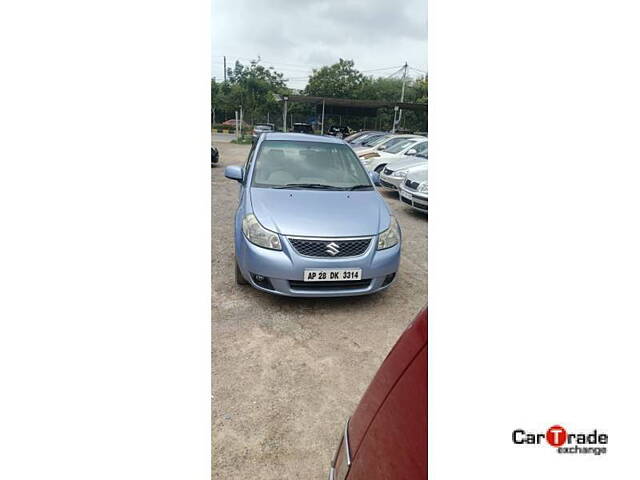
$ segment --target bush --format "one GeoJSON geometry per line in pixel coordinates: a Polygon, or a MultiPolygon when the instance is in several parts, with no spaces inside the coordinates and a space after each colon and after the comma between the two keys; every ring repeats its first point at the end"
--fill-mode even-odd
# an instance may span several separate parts
{"type": "Polygon", "coordinates": [[[238,144],[251,144],[252,142],[252,137],[250,136],[243,136],[238,139],[234,139],[229,143],[238,144]]]}

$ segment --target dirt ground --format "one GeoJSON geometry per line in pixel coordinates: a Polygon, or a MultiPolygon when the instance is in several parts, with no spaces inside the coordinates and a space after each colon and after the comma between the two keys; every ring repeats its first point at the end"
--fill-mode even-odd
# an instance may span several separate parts
{"type": "Polygon", "coordinates": [[[385,291],[371,296],[327,299],[305,299],[281,297],[261,292],[247,286],[237,286],[234,281],[233,222],[238,198],[238,183],[223,176],[224,166],[244,163],[250,147],[216,142],[220,152],[220,163],[212,169],[212,388],[212,478],[230,480],[326,479],[330,462],[346,419],[351,414],[382,361],[401,333],[427,300],[427,221],[425,216],[404,206],[395,195],[382,193],[400,223],[404,235],[400,271],[394,284],[385,291]]]}

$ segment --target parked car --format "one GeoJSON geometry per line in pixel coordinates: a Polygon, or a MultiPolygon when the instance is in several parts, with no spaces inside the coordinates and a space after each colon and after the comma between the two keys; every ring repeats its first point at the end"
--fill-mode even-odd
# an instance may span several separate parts
{"type": "Polygon", "coordinates": [[[350,128],[346,126],[345,127],[339,126],[331,126],[327,131],[327,135],[339,137],[337,138],[343,138],[349,136],[351,132],[350,128]]]}
{"type": "Polygon", "coordinates": [[[252,134],[252,140],[255,142],[257,139],[262,133],[271,132],[275,131],[275,125],[271,123],[258,123],[254,125],[254,126],[252,134]]]}
{"type": "Polygon", "coordinates": [[[384,133],[378,136],[373,136],[369,138],[363,140],[360,144],[353,147],[354,150],[357,154],[365,150],[370,149],[395,136],[395,134],[388,133],[384,133]]]}
{"type": "Polygon", "coordinates": [[[311,125],[307,123],[303,123],[301,122],[299,123],[294,123],[292,127],[292,131],[296,133],[302,133],[313,134],[313,129],[311,125]]]}
{"type": "Polygon", "coordinates": [[[385,166],[390,162],[427,151],[428,144],[426,139],[418,137],[411,137],[403,140],[382,151],[378,151],[361,160],[366,169],[371,171],[382,172],[385,166]]]}
{"type": "Polygon", "coordinates": [[[425,154],[418,154],[411,156],[402,156],[405,158],[399,158],[389,162],[380,174],[380,179],[379,181],[382,188],[388,191],[398,192],[401,183],[403,183],[410,169],[415,167],[427,165],[427,158],[425,154]]]}
{"type": "Polygon", "coordinates": [[[212,145],[211,148],[211,164],[212,166],[217,163],[218,163],[219,159],[219,153],[218,148],[212,145]]]}
{"type": "Polygon", "coordinates": [[[401,244],[401,229],[372,182],[378,177],[376,173],[368,174],[351,149],[343,141],[330,137],[288,133],[266,133],[261,136],[251,150],[245,166],[227,166],[225,176],[240,182],[240,201],[235,217],[235,231],[236,283],[249,284],[260,290],[281,295],[305,297],[322,297],[363,295],[386,289],[392,284],[399,267],[401,244]]]}
{"type": "Polygon", "coordinates": [[[408,134],[404,135],[391,134],[383,137],[377,141],[371,142],[372,146],[369,146],[369,142],[362,146],[365,148],[355,148],[354,150],[360,159],[368,159],[377,156],[379,152],[384,151],[400,142],[404,141],[409,138],[423,138],[418,136],[408,134]]]}
{"type": "Polygon", "coordinates": [[[426,480],[427,476],[427,312],[424,308],[403,333],[382,364],[352,415],[347,421],[330,467],[329,480],[385,480],[389,479],[426,480]]]}
{"type": "Polygon", "coordinates": [[[356,148],[371,143],[376,140],[388,134],[384,132],[377,132],[373,131],[371,132],[367,132],[357,137],[351,136],[344,139],[352,148],[356,148]]]}
{"type": "Polygon", "coordinates": [[[428,213],[428,166],[424,165],[410,169],[404,181],[400,186],[400,200],[414,209],[424,213],[428,213]]]}
{"type": "Polygon", "coordinates": [[[342,138],[348,143],[349,143],[362,136],[372,132],[365,130],[361,130],[351,134],[349,136],[342,138]]]}

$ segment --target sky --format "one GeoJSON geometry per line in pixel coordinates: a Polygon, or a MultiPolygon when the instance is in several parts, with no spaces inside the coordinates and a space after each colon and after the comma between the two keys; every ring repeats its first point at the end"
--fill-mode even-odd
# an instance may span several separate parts
{"type": "Polygon", "coordinates": [[[227,67],[232,67],[237,59],[243,64],[260,57],[260,65],[273,67],[284,74],[290,88],[303,89],[311,69],[335,63],[341,58],[353,60],[357,69],[367,75],[386,77],[395,74],[406,61],[410,68],[408,75],[416,78],[427,72],[427,0],[212,0],[212,24],[211,67],[212,77],[223,80],[223,56],[227,57],[227,67]]]}

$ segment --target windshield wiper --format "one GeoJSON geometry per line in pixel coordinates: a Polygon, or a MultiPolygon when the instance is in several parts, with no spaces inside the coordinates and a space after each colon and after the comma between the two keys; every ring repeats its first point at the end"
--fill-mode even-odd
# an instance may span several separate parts
{"type": "Polygon", "coordinates": [[[291,188],[307,188],[324,189],[328,189],[332,190],[337,189],[339,190],[343,188],[330,185],[313,183],[290,183],[290,184],[274,186],[272,188],[282,189],[291,188]]]}
{"type": "Polygon", "coordinates": [[[374,188],[369,184],[363,184],[359,185],[355,185],[351,187],[347,188],[347,190],[352,190],[365,189],[369,189],[374,188]]]}

